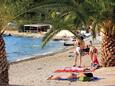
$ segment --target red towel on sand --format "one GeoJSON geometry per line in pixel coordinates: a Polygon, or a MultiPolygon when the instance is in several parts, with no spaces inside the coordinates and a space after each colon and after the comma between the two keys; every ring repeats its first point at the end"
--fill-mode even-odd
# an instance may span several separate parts
{"type": "MultiPolygon", "coordinates": [[[[80,72],[84,72],[84,68],[72,67],[67,67],[59,69],[58,69],[53,72],[75,72],[79,73],[80,72]]],[[[91,72],[90,69],[89,71],[91,72]]]]}

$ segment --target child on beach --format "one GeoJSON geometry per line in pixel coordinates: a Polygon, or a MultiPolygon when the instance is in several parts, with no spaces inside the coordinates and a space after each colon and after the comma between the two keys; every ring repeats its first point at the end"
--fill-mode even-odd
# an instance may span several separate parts
{"type": "Polygon", "coordinates": [[[89,56],[90,54],[91,62],[91,67],[98,67],[99,66],[98,55],[98,51],[96,47],[95,46],[91,46],[90,49],[89,56]]]}

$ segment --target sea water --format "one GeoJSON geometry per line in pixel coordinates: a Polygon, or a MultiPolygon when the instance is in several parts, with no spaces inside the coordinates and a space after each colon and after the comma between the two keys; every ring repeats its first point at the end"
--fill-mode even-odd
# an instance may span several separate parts
{"type": "Polygon", "coordinates": [[[59,51],[65,48],[63,45],[63,42],[57,41],[52,41],[48,42],[48,44],[43,48],[41,48],[42,38],[25,37],[14,36],[8,36],[4,37],[5,42],[6,46],[5,44],[7,55],[8,60],[12,62],[13,61],[19,60],[25,58],[31,57],[37,55],[37,56],[40,55],[44,55],[55,52],[59,51]]]}

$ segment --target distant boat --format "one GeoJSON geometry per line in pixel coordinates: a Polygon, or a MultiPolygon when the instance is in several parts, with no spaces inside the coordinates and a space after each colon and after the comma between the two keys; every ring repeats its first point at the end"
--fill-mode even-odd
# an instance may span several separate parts
{"type": "Polygon", "coordinates": [[[64,42],[64,46],[74,46],[74,42],[71,40],[66,41],[64,42]]]}
{"type": "Polygon", "coordinates": [[[74,46],[74,44],[73,44],[69,43],[71,44],[67,43],[64,43],[64,46],[74,46]]]}
{"type": "Polygon", "coordinates": [[[10,34],[3,34],[4,37],[9,36],[13,36],[10,34]]]}
{"type": "Polygon", "coordinates": [[[12,36],[9,32],[8,36],[12,36]]]}
{"type": "Polygon", "coordinates": [[[53,41],[60,41],[62,39],[58,39],[54,38],[53,41]]]}

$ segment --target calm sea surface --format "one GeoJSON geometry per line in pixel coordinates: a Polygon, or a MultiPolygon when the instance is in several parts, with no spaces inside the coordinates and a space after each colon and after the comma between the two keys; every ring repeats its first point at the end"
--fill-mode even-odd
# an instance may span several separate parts
{"type": "Polygon", "coordinates": [[[50,41],[42,50],[41,46],[41,42],[42,38],[38,38],[24,37],[10,36],[6,36],[8,37],[4,37],[4,39],[6,44],[6,48],[7,56],[9,61],[14,61],[25,58],[34,56],[39,55],[43,55],[48,54],[54,52],[56,52],[60,50],[66,48],[63,46],[63,42],[55,41],[50,41]]]}

